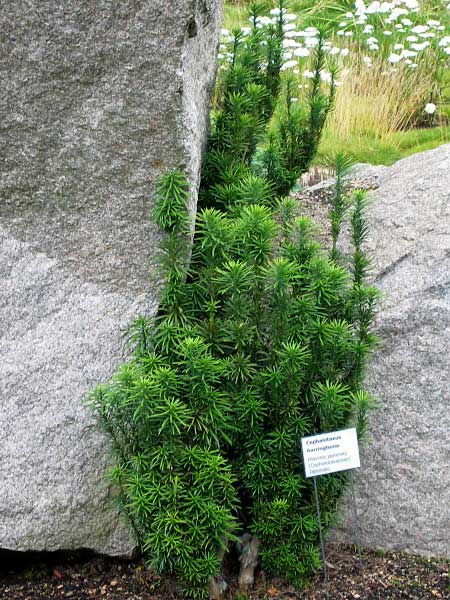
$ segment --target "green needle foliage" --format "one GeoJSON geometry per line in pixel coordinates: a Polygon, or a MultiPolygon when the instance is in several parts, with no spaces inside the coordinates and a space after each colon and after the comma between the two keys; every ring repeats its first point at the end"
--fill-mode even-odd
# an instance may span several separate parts
{"type": "MultiPolygon", "coordinates": [[[[365,432],[372,400],[362,387],[364,365],[375,340],[370,330],[377,294],[362,281],[367,264],[361,245],[367,230],[364,219],[365,200],[361,193],[355,194],[351,220],[354,249],[348,270],[328,257],[314,239],[315,226],[305,217],[296,217],[289,208],[290,200],[280,202],[276,210],[260,205],[237,205],[230,214],[209,207],[199,213],[191,266],[187,272],[185,253],[190,230],[177,202],[186,187],[185,181],[170,174],[160,184],[156,214],[160,223],[171,222],[163,255],[168,280],[156,324],[138,320],[130,334],[134,355],[109,384],[95,390],[91,404],[112,437],[117,462],[111,476],[119,491],[119,504],[129,518],[141,547],[156,570],[178,576],[190,597],[204,597],[209,579],[220,573],[222,551],[235,536],[247,530],[261,539],[263,567],[270,573],[283,576],[299,585],[321,564],[317,547],[318,529],[311,483],[304,477],[299,441],[302,436],[356,425],[360,434],[365,432]],[[173,197],[173,214],[164,206],[173,197]]],[[[346,479],[343,474],[325,477],[318,484],[325,525],[330,523],[346,479]]]]}
{"type": "MultiPolygon", "coordinates": [[[[331,98],[322,94],[318,76],[313,83],[306,121],[299,118],[290,101],[291,83],[280,81],[281,22],[264,41],[256,27],[245,42],[235,33],[233,65],[222,75],[221,107],[216,113],[203,172],[202,191],[190,264],[188,251],[192,236],[186,207],[189,200],[188,184],[182,172],[169,173],[157,183],[154,217],[165,234],[160,262],[166,281],[156,319],[139,318],[126,335],[131,357],[110,382],[91,393],[91,405],[112,440],[116,463],[110,475],[117,490],[119,506],[128,519],[142,551],[155,571],[177,577],[189,598],[207,598],[209,583],[221,574],[223,555],[236,538],[247,531],[261,540],[260,556],[264,570],[300,586],[319,565],[318,528],[312,484],[305,478],[299,444],[300,437],[355,425],[362,436],[367,428],[367,413],[374,403],[362,386],[366,359],[376,341],[371,329],[378,294],[364,282],[369,265],[363,246],[367,235],[365,194],[357,191],[349,205],[353,251],[349,257],[336,251],[345,203],[339,181],[331,217],[333,228],[331,253],[322,249],[316,239],[316,227],[307,217],[297,217],[294,199],[282,197],[314,155],[331,98]],[[266,131],[283,85],[287,96],[281,119],[270,135],[266,131]]],[[[318,483],[324,524],[329,526],[346,481],[345,473],[322,478],[318,483]]],[[[317,68],[322,68],[319,46],[317,68]]]]}
{"type": "Polygon", "coordinates": [[[342,152],[338,152],[331,160],[326,161],[327,165],[332,167],[336,173],[334,189],[334,193],[331,199],[331,206],[329,214],[331,225],[332,247],[330,251],[330,258],[337,263],[340,259],[340,254],[337,246],[341,228],[349,206],[347,200],[347,188],[345,178],[348,174],[355,161],[352,157],[342,152]]]}
{"type": "Polygon", "coordinates": [[[297,180],[308,168],[317,151],[318,145],[327,116],[332,107],[335,93],[335,70],[331,69],[331,83],[325,91],[320,76],[325,67],[324,32],[319,34],[314,63],[314,72],[305,106],[292,101],[298,94],[298,83],[293,76],[281,73],[283,61],[283,1],[279,0],[280,15],[276,24],[262,29],[258,29],[256,19],[263,11],[265,5],[256,3],[250,5],[251,31],[246,37],[240,29],[234,30],[232,39],[228,44],[227,52],[232,58],[220,71],[207,154],[204,161],[200,199],[202,205],[227,210],[242,198],[241,186],[253,188],[257,195],[249,200],[255,203],[267,204],[268,200],[285,196],[297,180]]]}

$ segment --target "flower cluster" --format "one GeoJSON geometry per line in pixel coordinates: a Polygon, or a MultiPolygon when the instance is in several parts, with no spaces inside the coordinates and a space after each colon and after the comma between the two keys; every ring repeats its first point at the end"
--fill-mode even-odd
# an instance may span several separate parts
{"type": "MultiPolygon", "coordinates": [[[[450,52],[450,19],[426,18],[423,14],[418,0],[367,1],[356,0],[352,11],[345,12],[338,23],[334,37],[324,43],[324,51],[334,60],[344,67],[343,73],[352,60],[352,55],[357,52],[367,68],[371,68],[376,60],[383,59],[387,69],[394,69],[400,67],[413,70],[418,68],[421,64],[430,64],[430,57],[438,64],[448,67],[450,52]]],[[[312,78],[309,62],[312,52],[318,43],[318,28],[311,26],[300,28],[298,15],[289,13],[286,9],[273,8],[267,16],[250,17],[251,24],[259,29],[276,26],[282,17],[284,36],[284,49],[282,70],[290,70],[300,78],[312,78]]],[[[222,30],[223,39],[219,59],[224,62],[231,60],[232,54],[229,50],[233,35],[227,30],[222,30]]],[[[330,74],[324,70],[320,75],[325,82],[330,81],[330,74]]],[[[250,33],[252,27],[243,27],[241,31],[244,36],[250,33]]],[[[450,10],[450,1],[443,0],[444,7],[450,10]]],[[[429,111],[429,107],[424,111],[431,115],[436,109],[429,111]]]]}
{"type": "MultiPolygon", "coordinates": [[[[367,67],[371,69],[375,57],[381,55],[390,68],[402,67],[408,69],[418,69],[423,63],[428,70],[437,73],[439,66],[448,67],[450,52],[450,31],[448,18],[444,22],[436,18],[426,18],[422,13],[418,0],[395,0],[382,2],[375,0],[366,4],[363,0],[355,0],[354,10],[346,13],[336,33],[341,39],[349,36],[354,39],[358,49],[364,53],[363,60],[367,67]]],[[[436,104],[428,102],[423,111],[429,115],[434,114],[437,108],[436,104]]],[[[436,96],[439,96],[439,91],[435,89],[436,96]]],[[[434,96],[430,88],[430,98],[434,96]]]]}
{"type": "Polygon", "coordinates": [[[385,52],[388,63],[393,64],[403,63],[411,69],[417,68],[422,53],[430,49],[434,52],[450,56],[450,38],[448,29],[440,20],[434,19],[423,20],[417,0],[394,0],[390,2],[381,2],[375,0],[366,5],[364,0],[355,0],[355,11],[345,13],[344,19],[339,25],[337,36],[354,36],[369,50],[365,62],[369,67],[372,61],[371,54],[380,50],[385,52]]]}

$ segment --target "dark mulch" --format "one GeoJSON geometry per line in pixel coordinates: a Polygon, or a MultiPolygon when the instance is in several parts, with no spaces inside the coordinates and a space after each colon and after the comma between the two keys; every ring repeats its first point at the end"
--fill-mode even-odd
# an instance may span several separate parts
{"type": "MultiPolygon", "coordinates": [[[[162,586],[159,579],[147,571],[140,561],[128,562],[102,558],[61,557],[61,555],[19,564],[16,556],[8,561],[0,557],[0,600],[59,600],[71,598],[75,600],[176,600],[180,598],[169,585],[162,586]]],[[[329,545],[327,555],[329,578],[329,598],[333,600],[362,598],[373,599],[450,599],[449,561],[435,559],[425,559],[398,553],[380,553],[365,551],[363,555],[367,596],[365,596],[357,558],[353,548],[329,545]]],[[[293,600],[304,599],[315,600],[324,598],[324,584],[319,574],[307,590],[297,591],[276,579],[269,579],[260,573],[254,590],[250,596],[251,600],[293,600]]],[[[231,582],[229,598],[232,598],[236,583],[231,582]]]]}

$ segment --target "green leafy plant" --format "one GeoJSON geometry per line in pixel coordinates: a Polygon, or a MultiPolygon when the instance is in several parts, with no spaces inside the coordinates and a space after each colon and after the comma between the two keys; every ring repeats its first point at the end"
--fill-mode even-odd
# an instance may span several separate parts
{"type": "MultiPolygon", "coordinates": [[[[298,83],[291,73],[283,74],[284,4],[282,0],[277,3],[279,12],[270,26],[258,28],[258,18],[265,6],[255,2],[250,5],[251,30],[247,35],[240,29],[233,30],[226,46],[229,59],[220,70],[207,154],[204,161],[200,197],[202,205],[227,210],[242,198],[242,185],[258,193],[250,201],[264,204],[286,195],[296,181],[308,168],[316,153],[325,122],[334,102],[336,70],[332,68],[330,83],[325,87],[322,78],[326,63],[324,31],[318,31],[318,42],[312,66],[313,72],[305,104],[297,102],[298,83]]],[[[249,202],[248,196],[242,200],[249,202]]]]}
{"type": "Polygon", "coordinates": [[[342,152],[338,152],[333,158],[328,160],[325,164],[333,169],[336,174],[334,188],[334,192],[331,198],[331,207],[329,212],[329,216],[331,224],[332,247],[330,251],[330,258],[335,262],[339,262],[341,257],[338,248],[338,240],[340,235],[343,222],[349,207],[347,200],[347,188],[345,179],[354,163],[353,157],[342,152]]]}
{"type": "MultiPolygon", "coordinates": [[[[304,477],[299,445],[300,436],[340,428],[354,422],[362,434],[367,426],[366,415],[372,401],[361,385],[366,357],[375,341],[370,329],[377,294],[362,282],[366,263],[361,245],[366,231],[363,194],[356,193],[351,218],[354,248],[349,271],[328,258],[314,239],[314,225],[304,217],[295,217],[287,201],[281,201],[275,211],[260,205],[243,206],[229,214],[208,207],[199,214],[192,261],[186,281],[185,249],[189,233],[184,220],[177,218],[177,197],[186,184],[178,178],[179,189],[171,189],[174,180],[171,174],[161,181],[156,214],[167,216],[161,205],[172,196],[174,209],[164,253],[168,281],[162,300],[162,309],[154,324],[140,320],[131,332],[135,354],[108,385],[100,387],[92,394],[92,405],[113,440],[117,463],[111,476],[118,489],[120,506],[129,518],[141,547],[156,570],[178,576],[191,597],[203,597],[209,585],[217,586],[223,552],[245,532],[260,541],[260,557],[265,570],[300,584],[321,564],[317,548],[318,527],[311,484],[304,477]],[[184,238],[184,244],[174,245],[170,237],[184,238]]],[[[335,505],[345,482],[345,475],[334,475],[321,480],[319,490],[325,525],[332,522],[335,505]]]]}
{"type": "MultiPolygon", "coordinates": [[[[264,45],[256,26],[245,43],[235,34],[233,66],[223,75],[221,107],[216,114],[203,170],[202,191],[190,263],[191,230],[187,210],[190,189],[182,172],[167,173],[156,186],[154,218],[165,234],[160,261],[166,281],[158,314],[153,321],[141,317],[130,328],[126,340],[132,356],[108,384],[98,387],[90,397],[92,408],[111,437],[116,462],[111,474],[120,507],[130,522],[139,546],[157,573],[174,575],[190,598],[221,598],[226,587],[221,569],[225,554],[234,543],[240,556],[239,584],[243,592],[251,586],[255,567],[260,562],[266,571],[300,585],[321,565],[312,485],[304,476],[299,443],[301,436],[355,425],[363,435],[372,400],[362,387],[366,359],[375,342],[371,329],[377,293],[363,281],[369,265],[363,247],[367,232],[364,193],[357,192],[349,204],[353,249],[349,257],[335,251],[343,215],[335,214],[331,255],[317,243],[315,224],[305,217],[297,217],[294,199],[282,197],[313,157],[332,97],[323,93],[316,73],[306,120],[291,107],[289,82],[280,79],[281,20],[264,45]],[[281,93],[286,103],[277,125],[267,132],[281,93]]],[[[345,473],[320,480],[319,493],[325,526],[332,522],[336,504],[346,482],[345,473]]],[[[334,210],[340,210],[342,190],[337,192],[334,210]]],[[[318,48],[317,73],[322,64],[318,48]]]]}

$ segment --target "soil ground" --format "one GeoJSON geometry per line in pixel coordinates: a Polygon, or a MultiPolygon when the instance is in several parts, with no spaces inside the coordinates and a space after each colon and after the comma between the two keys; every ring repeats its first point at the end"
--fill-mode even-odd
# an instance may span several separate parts
{"type": "MultiPolygon", "coordinates": [[[[103,558],[53,555],[23,561],[19,564],[17,554],[5,558],[0,557],[0,600],[133,600],[177,600],[181,598],[174,588],[150,573],[140,561],[123,561],[103,558]]],[[[449,561],[435,559],[425,559],[399,553],[380,553],[368,551],[363,552],[365,595],[356,552],[354,548],[344,546],[328,545],[327,558],[329,578],[329,600],[352,599],[410,599],[421,600],[450,599],[449,561]]],[[[249,598],[253,600],[321,600],[325,598],[324,584],[320,573],[311,583],[307,590],[298,591],[278,580],[266,578],[264,573],[259,573],[255,587],[249,598]]],[[[236,583],[231,581],[228,600],[235,595],[236,583]]]]}

